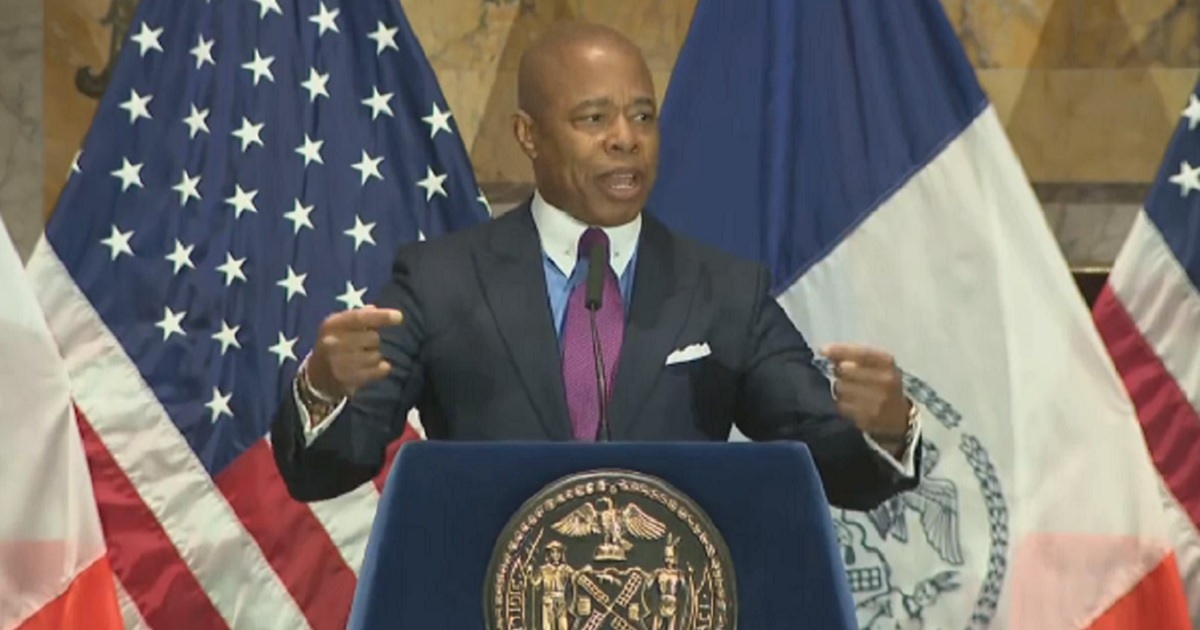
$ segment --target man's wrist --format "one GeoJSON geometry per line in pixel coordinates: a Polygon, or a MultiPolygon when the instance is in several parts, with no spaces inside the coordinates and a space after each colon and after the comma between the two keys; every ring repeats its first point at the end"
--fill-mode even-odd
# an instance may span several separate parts
{"type": "Polygon", "coordinates": [[[306,359],[298,371],[296,379],[297,383],[297,394],[308,413],[311,421],[315,423],[326,417],[341,403],[344,398],[331,395],[321,391],[314,386],[309,377],[308,360],[306,359]]]}
{"type": "Polygon", "coordinates": [[[874,432],[869,433],[870,437],[881,447],[891,452],[903,453],[911,444],[915,436],[916,426],[917,407],[912,401],[908,400],[909,408],[907,416],[905,429],[902,433],[874,432]]]}

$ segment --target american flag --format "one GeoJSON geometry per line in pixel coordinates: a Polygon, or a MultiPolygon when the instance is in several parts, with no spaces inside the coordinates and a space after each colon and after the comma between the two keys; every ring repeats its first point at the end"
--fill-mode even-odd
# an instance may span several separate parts
{"type": "Polygon", "coordinates": [[[1095,321],[1135,405],[1146,442],[1163,482],[1163,504],[1173,518],[1175,546],[1190,601],[1192,623],[1200,628],[1200,363],[1197,359],[1200,342],[1200,84],[1188,97],[1148,198],[1138,214],[1093,310],[1095,321]]]}
{"type": "Polygon", "coordinates": [[[144,0],[139,7],[88,135],[74,160],[54,214],[28,268],[69,370],[101,517],[128,627],[177,628],[332,628],[344,626],[378,496],[379,479],[335,500],[309,505],[291,500],[277,474],[266,436],[275,409],[326,315],[369,304],[386,283],[396,247],[485,221],[490,212],[435,76],[398,3],[390,0],[144,0]]]}

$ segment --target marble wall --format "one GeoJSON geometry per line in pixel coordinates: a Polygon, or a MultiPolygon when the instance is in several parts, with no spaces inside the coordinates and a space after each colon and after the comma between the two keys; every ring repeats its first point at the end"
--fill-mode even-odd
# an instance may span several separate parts
{"type": "MultiPolygon", "coordinates": [[[[1104,266],[1111,262],[1156,171],[1164,149],[1200,68],[1200,0],[941,0],[1007,130],[1070,261],[1077,266],[1104,266]]],[[[605,23],[628,33],[646,52],[661,98],[697,0],[399,0],[432,62],[481,181],[496,206],[503,209],[526,193],[531,176],[511,137],[509,119],[515,100],[515,70],[520,53],[550,22],[573,17],[605,23]]],[[[47,128],[42,206],[48,213],[94,108],[94,99],[81,92],[78,73],[82,67],[101,72],[111,54],[112,31],[101,22],[108,14],[131,10],[137,0],[45,0],[45,116],[47,128]]],[[[0,116],[8,116],[10,81],[0,83],[0,116]]],[[[31,6],[32,0],[0,0],[0,5],[31,6]]],[[[11,55],[5,35],[0,54],[11,55]]]]}
{"type": "Polygon", "coordinates": [[[981,81],[996,107],[1017,152],[1044,205],[1048,219],[1073,266],[1103,268],[1112,262],[1155,176],[1164,151],[1197,80],[1200,67],[1200,0],[942,0],[981,81]]]}
{"type": "Polygon", "coordinates": [[[43,14],[40,0],[0,0],[0,54],[0,216],[23,258],[27,256],[41,229],[42,174],[43,170],[42,147],[42,70],[43,14]]]}

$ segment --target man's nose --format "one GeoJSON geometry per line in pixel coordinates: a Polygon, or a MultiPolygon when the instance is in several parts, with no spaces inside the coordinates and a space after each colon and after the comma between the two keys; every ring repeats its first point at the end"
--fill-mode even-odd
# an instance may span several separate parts
{"type": "Polygon", "coordinates": [[[622,116],[617,118],[613,126],[611,134],[608,140],[608,150],[613,152],[624,153],[637,153],[640,149],[641,142],[639,137],[633,126],[627,118],[622,116]]]}

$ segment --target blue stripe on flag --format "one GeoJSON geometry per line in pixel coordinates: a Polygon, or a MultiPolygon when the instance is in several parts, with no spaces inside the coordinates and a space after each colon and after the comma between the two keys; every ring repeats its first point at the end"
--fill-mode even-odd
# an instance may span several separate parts
{"type": "Polygon", "coordinates": [[[831,2],[705,0],[699,3],[669,86],[662,114],[662,169],[650,203],[651,212],[685,234],[769,265],[777,291],[783,289],[819,260],[886,198],[972,122],[988,103],[937,0],[916,0],[901,3],[854,0],[831,2]]]}

